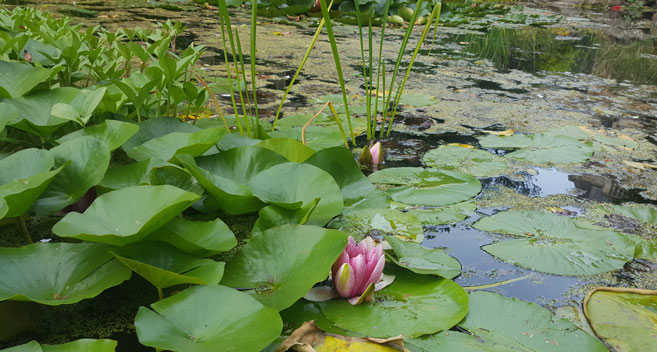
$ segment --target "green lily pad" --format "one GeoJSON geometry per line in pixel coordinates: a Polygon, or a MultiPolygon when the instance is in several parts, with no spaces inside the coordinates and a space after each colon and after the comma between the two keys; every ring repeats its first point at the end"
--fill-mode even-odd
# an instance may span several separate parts
{"type": "Polygon", "coordinates": [[[149,174],[150,184],[153,185],[171,185],[184,190],[201,195],[205,194],[205,190],[187,170],[177,165],[171,164],[158,166],[151,169],[149,174]]]}
{"type": "Polygon", "coordinates": [[[196,161],[190,156],[182,155],[177,158],[205,189],[223,211],[229,214],[242,214],[256,211],[266,205],[256,197],[248,184],[250,180],[262,171],[287,161],[285,158],[273,151],[255,146],[244,146],[231,149],[216,155],[201,157],[196,161]]]}
{"type": "MultiPolygon", "coordinates": [[[[545,135],[560,136],[566,136],[581,140],[592,140],[597,144],[605,146],[620,147],[634,149],[638,147],[638,143],[632,139],[628,137],[623,138],[623,136],[619,137],[609,136],[601,131],[594,131],[589,129],[585,126],[567,126],[559,128],[553,129],[544,133],[545,135]]],[[[597,150],[600,148],[594,148],[597,150]]]]}
{"type": "Polygon", "coordinates": [[[134,148],[147,142],[150,140],[159,138],[175,132],[188,133],[194,133],[202,130],[197,126],[183,122],[179,119],[170,117],[162,117],[158,118],[146,120],[138,124],[139,128],[138,132],[132,136],[129,140],[122,145],[122,149],[127,152],[134,148]]]}
{"type": "Polygon", "coordinates": [[[221,128],[210,128],[191,133],[181,132],[175,132],[156,138],[151,139],[144,143],[128,150],[127,152],[128,156],[135,160],[140,161],[149,158],[153,158],[168,161],[174,159],[177,154],[188,154],[194,156],[200,156],[213,146],[226,134],[226,130],[221,128]]]}
{"type": "Polygon", "coordinates": [[[166,243],[145,241],[137,243],[133,243],[113,250],[114,256],[126,266],[147,280],[157,288],[161,289],[181,284],[218,284],[223,275],[224,263],[208,259],[202,259],[185,253],[166,243]]]}
{"type": "Polygon", "coordinates": [[[568,217],[544,212],[506,211],[480,220],[472,226],[485,231],[527,237],[523,239],[501,241],[482,247],[485,251],[503,260],[523,267],[542,272],[570,276],[593,275],[619,269],[634,256],[635,245],[619,232],[606,230],[579,227],[574,220],[568,217]]]}
{"type": "Polygon", "coordinates": [[[53,179],[64,167],[64,166],[54,170],[50,170],[54,165],[54,159],[51,154],[44,150],[30,148],[14,153],[7,157],[0,160],[0,199],[4,200],[5,217],[13,217],[23,215],[32,205],[45,190],[53,179]]]}
{"type": "Polygon", "coordinates": [[[308,164],[284,163],[272,167],[259,173],[249,181],[249,186],[253,191],[254,195],[264,202],[290,209],[297,209],[317,198],[320,200],[307,222],[309,224],[323,226],[334,217],[341,213],[343,206],[343,200],[340,189],[332,176],[320,168],[308,164]]]}
{"type": "Polygon", "coordinates": [[[411,214],[389,209],[366,209],[355,211],[344,214],[330,223],[328,227],[342,230],[355,238],[360,239],[371,233],[382,234],[392,234],[398,237],[421,243],[424,237],[424,233],[421,222],[411,214]]]}
{"type": "Polygon", "coordinates": [[[281,225],[267,230],[252,238],[236,255],[227,265],[222,284],[234,287],[253,289],[250,293],[263,304],[281,310],[287,308],[308,292],[313,285],[326,279],[332,265],[344,249],[347,243],[347,237],[343,232],[307,225],[281,225]]]}
{"type": "Polygon", "coordinates": [[[139,129],[138,125],[131,123],[114,120],[106,120],[100,124],[87,127],[68,134],[62,137],[57,140],[60,144],[73,139],[84,136],[92,136],[104,141],[108,144],[111,151],[115,150],[121,146],[133,136],[139,129]]]}
{"type": "Polygon", "coordinates": [[[443,145],[436,149],[431,150],[426,153],[423,158],[423,162],[430,167],[460,172],[467,173],[477,177],[488,177],[497,176],[505,172],[508,169],[507,162],[504,158],[483,150],[451,145],[443,145]]]}
{"type": "Polygon", "coordinates": [[[97,184],[102,180],[110,162],[110,151],[107,144],[97,138],[89,136],[85,136],[65,142],[49,151],[60,165],[69,163],[53,180],[31,209],[39,214],[52,214],[77,201],[85,195],[90,188],[97,184]]]}
{"type": "Polygon", "coordinates": [[[617,351],[649,351],[655,348],[657,340],[657,291],[611,288],[599,288],[588,294],[583,303],[586,315],[595,333],[617,351]]]}
{"type": "Polygon", "coordinates": [[[425,208],[409,207],[401,203],[393,204],[393,207],[398,206],[419,219],[423,225],[427,226],[447,224],[463,221],[465,219],[477,209],[476,204],[471,201],[464,202],[437,208],[425,208]]]}
{"type": "Polygon", "coordinates": [[[657,224],[657,209],[653,207],[645,205],[643,206],[617,205],[612,206],[613,213],[614,212],[622,215],[631,217],[645,224],[657,224]]]}
{"type": "Polygon", "coordinates": [[[32,66],[31,64],[25,63],[4,61],[0,61],[0,98],[15,98],[23,96],[40,83],[50,78],[51,70],[46,68],[32,66]]]}
{"type": "Polygon", "coordinates": [[[595,338],[579,329],[572,323],[564,319],[558,319],[549,311],[534,303],[524,301],[514,298],[507,298],[495,293],[483,291],[475,291],[470,294],[470,309],[466,318],[458,325],[488,343],[487,338],[491,335],[495,338],[491,342],[496,345],[502,343],[502,347],[506,346],[513,347],[505,350],[536,351],[579,351],[584,352],[607,351],[603,344],[595,338]]]}
{"type": "Polygon", "coordinates": [[[37,341],[32,341],[25,344],[1,350],[3,352],[113,352],[116,350],[117,342],[109,339],[82,339],[62,344],[54,345],[43,344],[41,346],[37,341]]]}
{"type": "Polygon", "coordinates": [[[95,297],[107,288],[115,286],[131,277],[131,272],[119,262],[113,259],[106,246],[98,244],[84,243],[73,244],[69,243],[36,243],[17,248],[0,248],[0,273],[3,279],[0,283],[0,300],[16,300],[31,301],[48,305],[58,305],[75,303],[87,298],[95,297]]]}
{"type": "Polygon", "coordinates": [[[380,184],[397,185],[405,185],[386,190],[392,200],[412,205],[443,206],[461,202],[472,198],[481,191],[481,183],[471,175],[451,171],[413,167],[402,167],[381,170],[374,173],[369,176],[370,181],[380,184]]]}
{"type": "Polygon", "coordinates": [[[2,101],[0,104],[0,111],[4,111],[2,115],[0,115],[0,132],[4,132],[5,126],[13,121],[18,119],[20,115],[18,110],[17,110],[11,105],[7,101],[2,101]]]}
{"type": "Polygon", "coordinates": [[[442,351],[447,352],[459,352],[463,351],[474,352],[506,352],[510,351],[519,352],[536,352],[536,350],[526,348],[513,341],[509,341],[506,337],[493,334],[484,330],[478,330],[476,335],[472,335],[455,331],[447,331],[428,336],[415,339],[405,340],[405,347],[408,343],[424,352],[442,351]]]}
{"type": "Polygon", "coordinates": [[[373,185],[362,172],[356,162],[352,153],[349,149],[342,147],[337,147],[319,150],[303,163],[313,165],[331,174],[341,189],[343,198],[347,206],[352,204],[363,198],[375,190],[373,185]]]}
{"type": "Polygon", "coordinates": [[[639,259],[643,259],[652,261],[657,263],[657,240],[644,238],[644,237],[639,235],[633,234],[624,234],[636,247],[635,251],[634,258],[639,259]]]}
{"type": "Polygon", "coordinates": [[[593,154],[593,148],[591,142],[583,142],[571,137],[558,135],[539,134],[527,135],[515,134],[511,136],[502,136],[490,135],[479,139],[480,143],[483,148],[519,148],[519,150],[504,155],[510,158],[524,160],[536,164],[554,164],[581,163],[587,161],[593,154]]]}
{"type": "Polygon", "coordinates": [[[164,350],[187,352],[207,352],[235,350],[236,351],[255,352],[259,351],[280,335],[283,325],[280,316],[276,310],[265,306],[249,295],[224,286],[207,285],[209,286],[194,286],[172,296],[151,304],[151,309],[140,307],[134,322],[139,340],[142,344],[164,350]]]}
{"type": "Polygon", "coordinates": [[[99,196],[83,214],[73,212],[68,214],[53,227],[52,232],[61,237],[71,237],[88,241],[106,243],[116,245],[123,245],[141,240],[149,234],[169,221],[201,197],[197,195],[168,185],[161,186],[134,186],[107,193],[99,196]]]}
{"type": "Polygon", "coordinates": [[[298,209],[290,209],[284,208],[274,205],[269,205],[261,209],[257,220],[251,232],[251,236],[255,236],[265,230],[279,225],[288,224],[306,224],[316,207],[320,199],[319,197],[298,209]]]}
{"type": "Polygon", "coordinates": [[[106,171],[105,175],[101,181],[97,186],[97,188],[107,192],[107,191],[116,190],[133,186],[146,185],[150,184],[150,171],[157,167],[168,165],[172,165],[164,161],[147,159],[142,161],[117,167],[110,168],[106,171]]]}
{"type": "Polygon", "coordinates": [[[217,219],[207,222],[192,221],[180,218],[175,218],[151,234],[147,239],[165,242],[187,253],[204,257],[216,254],[230,250],[237,245],[237,241],[233,233],[230,229],[221,219],[217,219]]]}
{"type": "Polygon", "coordinates": [[[374,301],[356,306],[352,306],[347,300],[339,299],[318,303],[324,315],[338,327],[372,337],[379,337],[383,338],[396,336],[402,333],[406,336],[413,338],[426,334],[432,334],[439,331],[448,330],[464,318],[468,311],[468,296],[462,287],[450,280],[429,275],[419,275],[398,268],[394,270],[389,268],[386,272],[394,273],[397,277],[394,283],[380,291],[374,293],[374,301]]]}
{"type": "MultiPolygon", "coordinates": [[[[344,146],[344,139],[336,124],[330,127],[310,126],[306,129],[305,135],[306,139],[306,146],[315,150],[344,146]]],[[[302,140],[302,127],[291,127],[270,133],[272,137],[276,139],[289,139],[301,142],[302,140]]],[[[349,133],[347,128],[344,133],[349,133]]]]}
{"type": "Polygon", "coordinates": [[[417,243],[403,241],[392,236],[385,236],[392,249],[394,256],[388,256],[389,259],[399,266],[419,274],[428,274],[451,279],[461,274],[461,265],[458,260],[450,256],[442,249],[431,249],[423,247],[421,244],[417,243]]]}
{"type": "Polygon", "coordinates": [[[302,144],[301,142],[294,139],[286,138],[271,138],[262,141],[257,144],[259,147],[271,150],[285,157],[288,161],[293,162],[301,163],[303,162],[315,153],[315,150],[302,144]]]}

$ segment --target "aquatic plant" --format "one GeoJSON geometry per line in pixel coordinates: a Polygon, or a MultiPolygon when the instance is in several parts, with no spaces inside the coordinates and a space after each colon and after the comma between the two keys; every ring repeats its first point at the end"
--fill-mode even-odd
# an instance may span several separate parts
{"type": "Polygon", "coordinates": [[[331,268],[333,281],[336,289],[340,296],[346,298],[354,305],[360,304],[364,302],[372,300],[374,289],[374,285],[380,280],[383,273],[385,261],[382,246],[376,244],[371,237],[366,237],[357,245],[353,237],[349,236],[347,247],[344,250],[338,259],[331,268]]]}

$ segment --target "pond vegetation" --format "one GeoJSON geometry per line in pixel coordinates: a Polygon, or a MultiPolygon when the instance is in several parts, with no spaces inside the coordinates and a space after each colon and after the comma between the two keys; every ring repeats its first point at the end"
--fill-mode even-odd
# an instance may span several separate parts
{"type": "Polygon", "coordinates": [[[562,26],[563,17],[536,9],[485,2],[431,1],[254,2],[219,0],[216,5],[173,0],[150,3],[92,2],[56,7],[60,13],[86,19],[85,24],[31,7],[0,8],[0,346],[5,351],[284,351],[291,350],[454,351],[648,351],[654,344],[657,301],[657,185],[655,155],[657,148],[657,68],[651,40],[617,43],[593,26],[576,30],[562,26]],[[127,23],[134,15],[145,22],[142,28],[127,23]]]}

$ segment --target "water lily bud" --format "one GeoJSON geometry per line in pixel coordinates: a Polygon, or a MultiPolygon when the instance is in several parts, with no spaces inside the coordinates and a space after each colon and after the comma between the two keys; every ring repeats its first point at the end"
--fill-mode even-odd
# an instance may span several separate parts
{"type": "Polygon", "coordinates": [[[373,165],[377,165],[381,163],[383,160],[383,153],[382,146],[380,142],[377,142],[370,148],[370,152],[372,157],[372,161],[373,165]]]}
{"type": "Polygon", "coordinates": [[[346,247],[331,269],[333,282],[337,291],[340,296],[348,299],[351,304],[356,304],[361,302],[370,300],[374,289],[369,287],[375,284],[382,278],[385,261],[382,246],[375,244],[372,238],[368,237],[363,240],[357,245],[354,239],[350,236],[346,247]],[[370,297],[361,297],[366,291],[370,297]]]}

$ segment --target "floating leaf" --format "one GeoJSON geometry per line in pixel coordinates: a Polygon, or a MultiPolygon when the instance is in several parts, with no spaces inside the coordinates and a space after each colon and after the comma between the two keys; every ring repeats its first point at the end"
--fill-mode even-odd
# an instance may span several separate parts
{"type": "Polygon", "coordinates": [[[24,95],[40,83],[48,79],[51,74],[51,70],[46,68],[33,66],[27,63],[4,61],[0,61],[0,98],[16,98],[24,95]]]}
{"type": "Polygon", "coordinates": [[[458,146],[445,145],[427,152],[423,158],[423,162],[430,167],[467,173],[479,177],[484,177],[497,176],[503,173],[507,170],[507,162],[504,158],[483,150],[465,148],[458,146]]]}
{"type": "Polygon", "coordinates": [[[216,254],[230,250],[237,245],[237,241],[233,233],[221,219],[217,219],[207,222],[192,221],[180,218],[175,218],[151,234],[147,239],[160,241],[168,243],[179,249],[191,254],[204,257],[216,254]]]}
{"type": "Polygon", "coordinates": [[[169,221],[201,197],[196,194],[184,191],[172,186],[164,185],[162,186],[134,186],[107,193],[99,196],[83,214],[73,212],[68,214],[53,227],[52,232],[61,237],[71,237],[88,241],[106,243],[116,245],[123,245],[141,240],[146,236],[169,221]]]}
{"type": "Polygon", "coordinates": [[[58,305],[75,303],[84,299],[95,297],[107,288],[115,286],[126,280],[131,276],[131,272],[119,262],[113,259],[106,246],[98,244],[84,243],[36,243],[17,248],[0,248],[0,276],[4,279],[0,280],[0,300],[25,300],[50,305],[58,305]]]}
{"type": "Polygon", "coordinates": [[[320,199],[319,197],[298,209],[290,209],[284,208],[274,205],[270,205],[260,209],[258,218],[252,229],[251,236],[254,236],[265,230],[279,225],[288,224],[305,224],[313,213],[320,199]]]}
{"type": "Polygon", "coordinates": [[[87,127],[68,134],[62,137],[57,140],[60,144],[73,139],[84,136],[92,136],[104,141],[109,145],[110,150],[114,150],[121,146],[135,134],[139,129],[138,125],[131,123],[114,120],[105,120],[100,124],[87,127]]]}
{"type": "Polygon", "coordinates": [[[656,334],[657,328],[657,291],[649,290],[622,288],[609,288],[601,287],[589,292],[583,302],[584,312],[591,326],[596,334],[617,351],[649,351],[654,349],[657,338],[656,334]]]}
{"type": "Polygon", "coordinates": [[[451,280],[438,278],[434,276],[413,274],[403,269],[388,268],[387,270],[398,276],[393,284],[380,291],[374,293],[374,301],[353,307],[347,300],[334,300],[317,303],[326,317],[340,328],[356,332],[366,336],[387,337],[397,336],[401,333],[409,337],[417,337],[421,335],[433,333],[451,328],[464,318],[468,311],[468,297],[463,288],[451,280]]]}
{"type": "Polygon", "coordinates": [[[165,243],[145,241],[131,244],[112,250],[115,257],[129,268],[147,280],[157,288],[161,289],[181,284],[218,284],[223,275],[224,263],[208,259],[202,259],[183,252],[165,243]]]}
{"type": "MultiPolygon", "coordinates": [[[[337,147],[341,146],[344,147],[344,138],[337,126],[337,124],[329,127],[311,126],[307,127],[305,132],[306,142],[306,148],[314,150],[318,150],[337,147]]],[[[302,146],[302,127],[292,127],[279,130],[271,133],[272,139],[285,139],[294,140],[302,146]]],[[[304,155],[300,155],[302,156],[296,160],[303,160],[304,155]]]]}
{"type": "Polygon", "coordinates": [[[481,183],[471,175],[444,170],[418,168],[414,167],[402,167],[381,170],[369,175],[369,180],[375,183],[395,185],[406,185],[400,187],[392,188],[387,191],[392,200],[412,205],[443,206],[468,200],[478,194],[481,190],[481,183]]]}
{"type": "Polygon", "coordinates": [[[515,134],[510,137],[489,135],[479,139],[480,143],[483,148],[519,148],[519,150],[506,154],[506,157],[525,160],[535,164],[553,164],[582,163],[589,159],[593,154],[593,148],[590,142],[580,142],[579,140],[567,136],[542,134],[527,135],[515,134]]]}
{"type": "Polygon", "coordinates": [[[293,162],[302,163],[316,152],[313,149],[304,145],[300,142],[296,140],[288,138],[271,138],[262,141],[257,144],[259,147],[271,150],[285,157],[288,161],[293,162]]]}
{"type": "Polygon", "coordinates": [[[424,233],[421,222],[415,217],[409,213],[401,212],[397,210],[383,209],[365,209],[363,210],[350,212],[341,216],[330,223],[329,227],[338,229],[358,239],[364,238],[367,234],[380,235],[390,234],[404,239],[418,242],[422,242],[424,237],[424,233]]]}
{"type": "Polygon", "coordinates": [[[132,136],[129,140],[122,145],[122,149],[127,152],[133,148],[143,144],[150,140],[165,136],[174,132],[193,133],[202,130],[197,126],[183,122],[175,118],[169,117],[159,117],[161,118],[149,119],[138,124],[139,128],[138,132],[132,136]]]}
{"type": "Polygon", "coordinates": [[[128,156],[135,160],[140,161],[148,158],[152,158],[167,161],[174,159],[177,154],[188,154],[194,156],[198,156],[204,153],[213,146],[226,134],[226,130],[221,128],[208,128],[193,133],[179,132],[175,132],[156,138],[151,139],[140,145],[133,147],[127,151],[128,156]]]}
{"type": "Polygon", "coordinates": [[[425,352],[441,351],[448,352],[458,352],[462,351],[475,352],[506,352],[510,351],[519,352],[536,352],[536,350],[524,347],[514,341],[509,341],[506,337],[493,334],[482,329],[477,331],[476,335],[472,335],[455,331],[447,331],[424,337],[409,340],[407,344],[414,346],[425,352]]]}
{"type": "Polygon", "coordinates": [[[453,223],[461,221],[465,219],[476,210],[476,203],[469,201],[446,206],[445,207],[431,208],[424,208],[408,207],[407,205],[399,203],[392,205],[394,206],[398,206],[417,218],[426,226],[439,225],[453,223]]]}
{"type": "Polygon", "coordinates": [[[144,345],[166,350],[186,352],[234,351],[259,351],[280,334],[283,326],[282,321],[277,311],[265,306],[249,295],[224,286],[207,285],[209,286],[194,286],[172,296],[154,303],[148,308],[140,307],[134,322],[139,340],[144,345]]]}
{"type": "Polygon", "coordinates": [[[560,275],[577,276],[598,274],[622,268],[625,263],[633,258],[636,246],[619,232],[578,227],[573,219],[555,214],[542,212],[506,211],[483,219],[474,224],[475,228],[486,231],[526,237],[526,239],[500,241],[483,247],[485,251],[505,261],[534,270],[560,275]]]}
{"type": "Polygon", "coordinates": [[[290,306],[296,301],[307,293],[313,285],[326,279],[332,265],[347,245],[347,236],[340,231],[324,229],[319,227],[304,225],[282,225],[277,227],[271,228],[254,237],[245,245],[227,265],[226,270],[222,284],[234,287],[253,289],[252,295],[265,305],[281,310],[290,306]]]}
{"type": "Polygon", "coordinates": [[[343,206],[343,200],[340,189],[331,175],[319,168],[308,164],[283,163],[262,171],[249,181],[249,187],[253,190],[253,194],[258,197],[261,201],[290,209],[297,209],[317,198],[321,199],[307,221],[308,224],[323,226],[334,217],[341,213],[343,206]]]}
{"type": "Polygon", "coordinates": [[[584,352],[607,351],[603,344],[568,321],[554,317],[551,312],[532,302],[527,302],[514,298],[507,298],[495,293],[483,291],[470,292],[470,309],[466,318],[458,325],[483,340],[484,344],[493,344],[497,348],[490,351],[508,351],[512,350],[527,351],[579,351],[584,352]],[[493,337],[489,342],[488,337],[493,337]]]}
{"type": "Polygon", "coordinates": [[[406,242],[392,236],[385,236],[392,249],[394,256],[388,256],[394,263],[401,267],[412,271],[418,274],[429,274],[450,279],[460,275],[461,271],[461,265],[458,260],[450,256],[442,249],[434,249],[424,248],[420,243],[406,242]]]}
{"type": "Polygon", "coordinates": [[[117,342],[109,339],[82,339],[62,344],[54,345],[40,344],[36,341],[32,341],[22,345],[2,350],[2,352],[113,352],[116,350],[117,342]]]}

